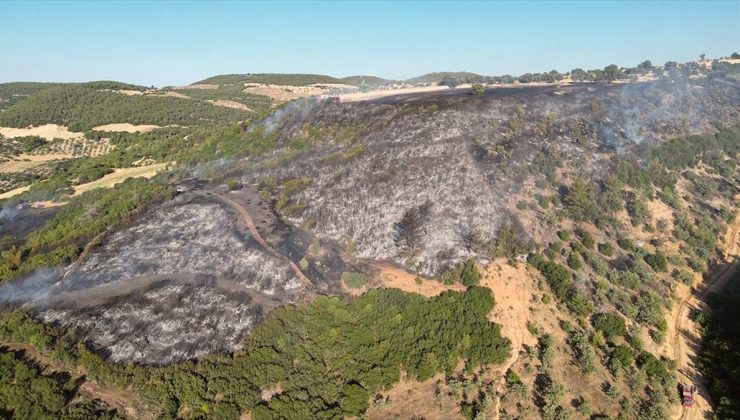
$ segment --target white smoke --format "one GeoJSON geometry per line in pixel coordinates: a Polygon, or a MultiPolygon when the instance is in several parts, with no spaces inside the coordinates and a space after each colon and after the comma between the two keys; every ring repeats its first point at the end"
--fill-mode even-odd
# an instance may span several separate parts
{"type": "Polygon", "coordinates": [[[0,210],[0,223],[4,223],[13,222],[16,218],[18,214],[15,203],[6,203],[0,210]]]}
{"type": "Polygon", "coordinates": [[[43,302],[49,295],[52,288],[61,278],[59,270],[51,268],[45,268],[38,270],[26,277],[7,281],[0,284],[0,305],[13,304],[21,304],[32,301],[36,301],[43,302]]]}
{"type": "Polygon", "coordinates": [[[264,135],[269,135],[281,127],[286,117],[291,116],[293,121],[299,122],[304,120],[312,109],[320,103],[318,99],[312,97],[308,98],[302,98],[291,102],[282,108],[277,110],[262,120],[248,127],[247,132],[251,132],[258,128],[264,128],[264,135]]]}

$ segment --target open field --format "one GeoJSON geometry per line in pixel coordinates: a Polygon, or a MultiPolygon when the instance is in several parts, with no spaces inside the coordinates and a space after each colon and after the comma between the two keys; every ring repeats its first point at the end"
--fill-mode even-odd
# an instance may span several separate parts
{"type": "Polygon", "coordinates": [[[241,103],[235,101],[227,100],[208,100],[206,101],[214,105],[219,106],[230,108],[238,109],[246,111],[253,112],[253,110],[245,105],[241,103]]]}
{"type": "Polygon", "coordinates": [[[128,123],[115,123],[94,127],[93,130],[96,131],[119,132],[125,132],[132,133],[139,132],[143,133],[154,130],[160,128],[160,126],[154,125],[136,125],[128,123]]]}
{"type": "Polygon", "coordinates": [[[0,127],[0,135],[10,138],[29,136],[37,136],[50,141],[56,138],[66,139],[81,138],[85,135],[82,133],[68,131],[67,127],[54,124],[46,124],[37,127],[17,128],[0,127]]]}
{"type": "Polygon", "coordinates": [[[7,191],[3,193],[0,193],[0,200],[8,199],[21,194],[29,190],[30,189],[30,185],[28,186],[21,187],[11,190],[7,191]]]}
{"type": "Polygon", "coordinates": [[[139,177],[150,178],[154,176],[159,172],[163,170],[170,164],[166,163],[160,163],[146,166],[127,168],[115,169],[113,173],[106,175],[101,178],[91,182],[75,186],[73,196],[76,196],[96,188],[109,188],[130,178],[137,178],[139,177]]]}
{"type": "Polygon", "coordinates": [[[357,90],[356,86],[340,84],[314,84],[303,86],[280,85],[253,83],[245,83],[243,92],[270,97],[275,103],[279,103],[301,98],[314,96],[324,94],[338,93],[344,91],[352,91],[357,90]]]}
{"type": "Polygon", "coordinates": [[[402,87],[376,90],[365,92],[343,93],[338,96],[342,102],[358,102],[396,95],[422,93],[443,91],[451,89],[447,86],[421,86],[417,87],[408,86],[402,87]]]}
{"type": "Polygon", "coordinates": [[[0,163],[0,173],[6,173],[21,172],[49,162],[68,159],[74,156],[62,153],[58,153],[56,154],[43,154],[39,155],[31,154],[24,154],[13,157],[13,159],[2,163],[0,163]]]}

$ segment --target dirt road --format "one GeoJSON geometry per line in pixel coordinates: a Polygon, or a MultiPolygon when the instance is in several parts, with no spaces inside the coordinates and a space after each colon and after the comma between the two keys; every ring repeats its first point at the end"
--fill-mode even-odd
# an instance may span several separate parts
{"type": "Polygon", "coordinates": [[[230,198],[224,194],[218,193],[203,193],[204,195],[214,197],[233,208],[239,215],[256,241],[267,251],[286,262],[299,280],[312,291],[314,287],[312,283],[296,264],[286,256],[280,253],[270,246],[258,231],[251,216],[245,207],[241,204],[230,198]]]}
{"type": "Polygon", "coordinates": [[[722,288],[738,269],[736,262],[740,253],[740,218],[729,227],[725,237],[724,250],[724,262],[707,278],[706,282],[698,286],[699,291],[695,293],[685,292],[685,296],[675,313],[673,321],[673,339],[674,357],[677,363],[680,383],[692,383],[696,385],[695,406],[687,409],[682,409],[673,417],[683,419],[703,419],[712,413],[714,405],[709,394],[706,384],[696,366],[697,358],[701,339],[698,326],[691,318],[692,312],[706,310],[706,298],[710,292],[722,288]]]}

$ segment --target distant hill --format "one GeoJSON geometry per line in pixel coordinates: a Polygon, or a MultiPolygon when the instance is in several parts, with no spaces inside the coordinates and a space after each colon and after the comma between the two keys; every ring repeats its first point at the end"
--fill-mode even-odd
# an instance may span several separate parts
{"type": "Polygon", "coordinates": [[[196,84],[215,84],[219,85],[245,83],[257,83],[281,85],[303,86],[313,84],[337,84],[344,83],[339,79],[327,75],[307,74],[278,74],[267,73],[263,74],[240,74],[218,75],[196,82],[196,84]]]}
{"type": "Polygon", "coordinates": [[[102,83],[97,82],[88,84],[67,84],[53,86],[43,89],[6,109],[0,115],[0,126],[13,127],[21,127],[51,123],[66,126],[73,131],[86,131],[96,126],[117,123],[168,125],[186,125],[224,123],[231,123],[244,120],[248,115],[245,111],[215,106],[204,101],[154,95],[128,95],[106,91],[115,88],[131,88],[136,86],[108,82],[102,83]]]}
{"type": "Polygon", "coordinates": [[[375,87],[383,85],[391,84],[397,81],[385,79],[374,76],[361,75],[352,76],[346,77],[339,79],[342,83],[357,86],[359,87],[364,86],[371,87],[375,87]]]}
{"type": "Polygon", "coordinates": [[[145,87],[114,81],[95,81],[83,83],[54,83],[32,82],[13,82],[0,84],[0,111],[7,109],[29,97],[50,88],[65,86],[82,86],[93,89],[104,90],[136,90],[141,91],[146,89],[145,87]]]}
{"type": "Polygon", "coordinates": [[[53,86],[57,86],[59,84],[32,82],[14,82],[10,83],[4,83],[0,84],[0,111],[8,108],[36,93],[53,86]]]}
{"type": "Polygon", "coordinates": [[[435,72],[422,75],[411,79],[407,79],[406,82],[411,83],[438,83],[448,81],[454,81],[458,83],[468,83],[485,82],[488,77],[469,72],[435,72]]]}

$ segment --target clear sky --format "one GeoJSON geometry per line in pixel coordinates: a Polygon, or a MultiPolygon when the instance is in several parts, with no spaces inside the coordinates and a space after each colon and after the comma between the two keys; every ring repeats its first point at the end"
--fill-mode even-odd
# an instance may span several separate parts
{"type": "Polygon", "coordinates": [[[725,56],[740,49],[740,1],[711,2],[420,2],[173,2],[0,2],[0,81],[66,81],[113,80],[156,86],[187,84],[216,74],[270,72],[327,74],[339,77],[364,73],[398,80],[434,71],[469,71],[490,75],[603,67],[611,63],[633,66],[645,59],[661,64],[668,60],[689,61],[704,53],[709,57],[725,56]]]}

